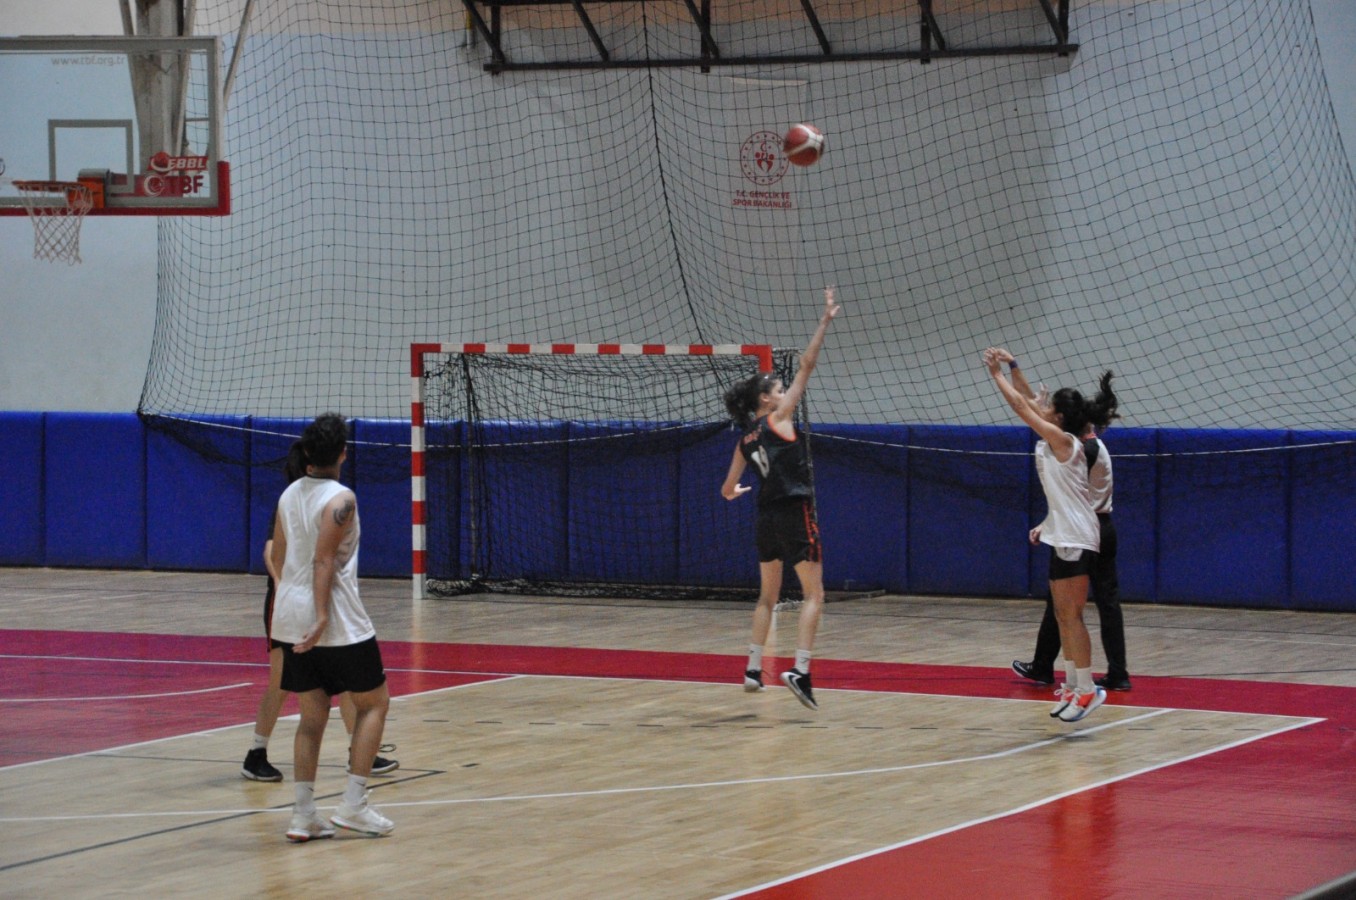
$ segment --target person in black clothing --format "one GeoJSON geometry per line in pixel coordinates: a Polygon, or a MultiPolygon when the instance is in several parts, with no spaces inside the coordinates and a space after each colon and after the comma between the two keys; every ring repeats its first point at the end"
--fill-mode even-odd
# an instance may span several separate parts
{"type": "MultiPolygon", "coordinates": [[[[1101,548],[1090,572],[1091,594],[1099,612],[1102,645],[1108,663],[1106,674],[1094,680],[1097,685],[1111,691],[1129,691],[1132,687],[1128,669],[1123,613],[1120,604],[1117,565],[1117,538],[1112,513],[1113,480],[1110,455],[1091,422],[1082,437],[1089,466],[1090,483],[1101,532],[1101,548]]],[[[1040,684],[1053,684],[1055,680],[1055,665],[1060,649],[1060,638],[1052,600],[1048,596],[1038,633],[1032,661],[1014,660],[1011,669],[1020,676],[1040,684]]],[[[1040,394],[1031,387],[1011,354],[1004,351],[1005,358],[999,360],[1008,364],[1014,386],[1039,402],[1040,394]]],[[[1036,542],[1039,535],[1033,535],[1032,542],[1036,542]]]]}
{"type": "Polygon", "coordinates": [[[762,691],[762,655],[781,588],[784,564],[794,567],[802,589],[794,667],[780,677],[800,702],[809,709],[817,709],[810,676],[810,661],[823,606],[822,552],[814,502],[814,486],[804,434],[795,427],[794,414],[817,362],[828,326],[841,310],[832,287],[825,290],[825,304],[818,326],[800,358],[798,370],[789,388],[768,372],[738,382],[725,392],[725,404],[734,422],[745,432],[734,452],[721,492],[727,500],[735,500],[752,489],[739,482],[747,466],[752,464],[760,480],[756,542],[760,568],[760,595],[753,615],[752,636],[744,679],[745,691],[762,691]]]}

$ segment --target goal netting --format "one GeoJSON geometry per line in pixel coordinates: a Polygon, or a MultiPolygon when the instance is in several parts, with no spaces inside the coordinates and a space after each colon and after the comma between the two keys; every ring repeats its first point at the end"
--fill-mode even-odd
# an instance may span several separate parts
{"type": "Polygon", "coordinates": [[[722,392],[739,379],[770,371],[790,380],[795,355],[764,346],[508,345],[452,343],[415,345],[412,349],[412,449],[415,596],[492,592],[668,598],[747,597],[758,581],[741,552],[752,529],[754,502],[726,502],[717,490],[738,438],[724,412],[722,392]]]}

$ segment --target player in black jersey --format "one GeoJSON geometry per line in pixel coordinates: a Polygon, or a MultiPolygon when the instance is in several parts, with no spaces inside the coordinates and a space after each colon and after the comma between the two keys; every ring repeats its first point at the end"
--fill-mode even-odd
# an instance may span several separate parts
{"type": "Polygon", "coordinates": [[[800,358],[798,370],[789,389],[775,376],[765,372],[736,383],[725,392],[725,402],[732,419],[745,431],[734,453],[721,493],[728,500],[736,499],[752,489],[739,481],[750,463],[760,479],[756,541],[760,568],[760,595],[753,616],[752,635],[744,680],[745,691],[762,691],[762,655],[781,588],[783,565],[792,565],[803,588],[794,667],[780,677],[806,708],[817,709],[811,686],[810,661],[823,606],[822,551],[815,512],[813,481],[804,434],[795,429],[794,414],[817,362],[828,326],[841,310],[832,287],[825,290],[825,304],[818,326],[800,358]]]}

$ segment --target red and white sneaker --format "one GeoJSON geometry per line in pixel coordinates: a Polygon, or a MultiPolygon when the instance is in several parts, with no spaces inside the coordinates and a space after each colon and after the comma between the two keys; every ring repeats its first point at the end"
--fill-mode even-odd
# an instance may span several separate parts
{"type": "Polygon", "coordinates": [[[1058,715],[1059,720],[1069,723],[1080,721],[1103,704],[1107,696],[1105,688],[1095,687],[1092,691],[1085,693],[1075,693],[1070,701],[1058,715]]]}

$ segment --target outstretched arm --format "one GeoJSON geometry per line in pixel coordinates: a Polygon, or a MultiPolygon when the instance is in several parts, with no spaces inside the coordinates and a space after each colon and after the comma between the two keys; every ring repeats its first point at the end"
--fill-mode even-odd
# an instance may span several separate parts
{"type": "Polygon", "coordinates": [[[841,310],[841,305],[836,302],[836,289],[832,286],[825,288],[825,304],[817,327],[799,360],[799,367],[791,385],[784,394],[777,409],[768,416],[776,423],[781,424],[790,420],[796,407],[804,395],[809,377],[817,365],[818,357],[829,325],[841,310]]]}
{"type": "Polygon", "coordinates": [[[1015,356],[1004,348],[992,348],[1000,361],[1009,366],[1009,374],[1012,384],[1022,396],[1032,403],[1036,410],[1040,412],[1040,407],[1048,402],[1048,391],[1043,383],[1038,390],[1032,387],[1026,378],[1024,372],[1018,365],[1015,356]]]}
{"type": "Polygon", "coordinates": [[[739,483],[746,466],[746,461],[737,444],[724,482],[721,488],[721,495],[728,500],[735,500],[752,489],[739,483]]]}
{"type": "Polygon", "coordinates": [[[987,348],[983,354],[984,364],[1003,397],[1022,420],[1047,442],[1060,462],[1067,461],[1073,451],[1073,439],[1063,432],[1061,428],[1043,417],[1028,397],[1021,392],[1004,377],[1001,368],[1000,354],[1007,352],[1000,348],[987,348]]]}
{"type": "Polygon", "coordinates": [[[1009,366],[1009,373],[1012,384],[1023,395],[1035,400],[1039,396],[1032,388],[1018,364],[1014,355],[1004,348],[991,348],[1000,362],[1009,366]]]}

